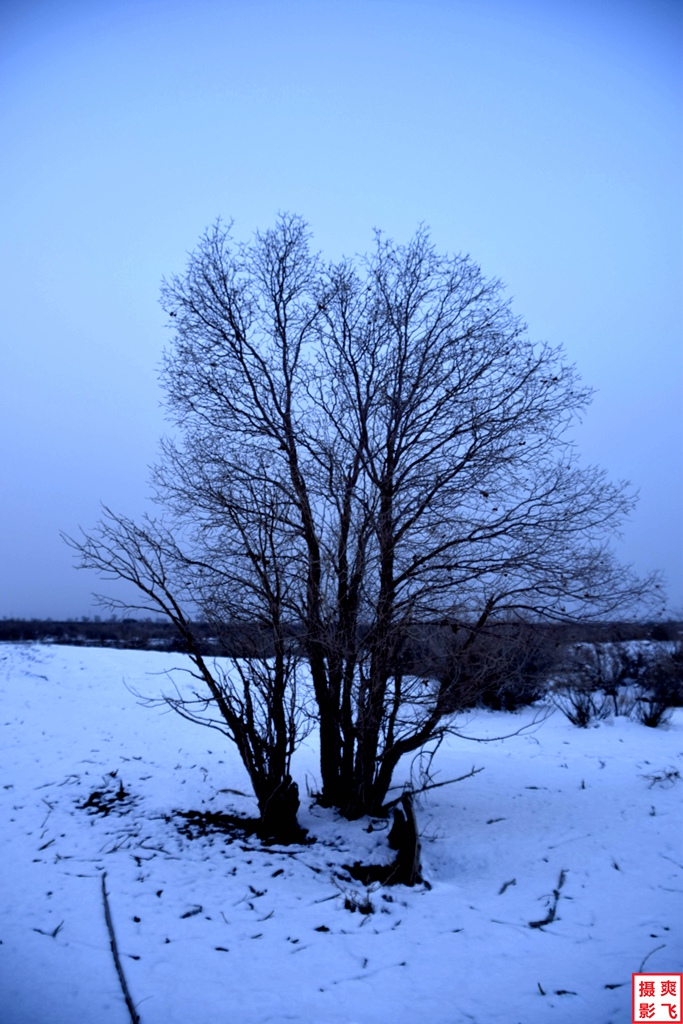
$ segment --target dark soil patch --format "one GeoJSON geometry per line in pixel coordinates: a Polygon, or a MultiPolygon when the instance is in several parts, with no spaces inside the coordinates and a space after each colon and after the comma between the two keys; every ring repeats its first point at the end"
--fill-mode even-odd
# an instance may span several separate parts
{"type": "Polygon", "coordinates": [[[396,881],[395,876],[398,874],[396,862],[387,865],[363,864],[357,861],[352,865],[342,865],[352,878],[359,881],[364,885],[369,885],[377,882],[383,885],[388,885],[396,881]]]}
{"type": "MultiPolygon", "coordinates": [[[[212,811],[199,811],[193,810],[187,811],[173,810],[173,817],[180,820],[175,823],[180,833],[188,838],[193,839],[219,834],[228,842],[242,840],[247,837],[257,835],[260,823],[259,818],[252,818],[212,811]]],[[[170,821],[171,817],[166,818],[170,821]]]]}
{"type": "Polygon", "coordinates": [[[108,789],[94,790],[83,803],[77,805],[78,809],[85,810],[90,814],[100,814],[107,817],[111,812],[120,815],[128,814],[137,801],[124,787],[123,782],[119,781],[118,789],[108,789]]]}
{"type": "Polygon", "coordinates": [[[178,819],[176,826],[181,834],[191,839],[220,836],[228,843],[255,836],[264,847],[287,845],[307,846],[316,843],[315,838],[308,836],[305,830],[301,829],[296,832],[287,843],[263,836],[261,819],[211,811],[186,811],[174,810],[171,816],[166,816],[166,820],[178,819]]]}

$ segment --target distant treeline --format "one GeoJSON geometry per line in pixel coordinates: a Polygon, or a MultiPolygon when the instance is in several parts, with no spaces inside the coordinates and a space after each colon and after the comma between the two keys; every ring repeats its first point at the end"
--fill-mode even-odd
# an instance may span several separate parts
{"type": "MultiPolygon", "coordinates": [[[[173,624],[162,620],[124,618],[105,621],[96,617],[74,620],[0,619],[0,642],[39,642],[79,646],[171,651],[184,651],[186,647],[173,624]]],[[[197,634],[208,642],[206,650],[210,650],[211,629],[208,624],[197,624],[197,634]]]]}
{"type": "MultiPolygon", "coordinates": [[[[172,624],[163,620],[123,618],[105,621],[95,617],[64,621],[8,618],[0,620],[0,642],[37,642],[81,646],[185,652],[186,644],[172,624]]],[[[660,641],[683,639],[683,622],[667,621],[634,624],[617,622],[604,623],[519,625],[520,631],[533,630],[555,646],[579,642],[610,642],[648,639],[660,641]]],[[[268,656],[267,634],[261,632],[258,626],[222,624],[219,628],[215,624],[196,622],[193,629],[203,654],[219,656],[268,656]]],[[[419,628],[418,648],[438,629],[436,624],[425,624],[419,628]]],[[[292,639],[296,646],[296,635],[293,630],[292,639]]]]}

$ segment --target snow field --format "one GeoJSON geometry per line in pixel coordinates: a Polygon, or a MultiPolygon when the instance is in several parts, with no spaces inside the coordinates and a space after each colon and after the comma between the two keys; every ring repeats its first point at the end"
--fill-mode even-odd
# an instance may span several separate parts
{"type": "Polygon", "coordinates": [[[250,791],[246,773],[222,736],[160,709],[141,708],[127,687],[150,696],[170,687],[167,673],[184,662],[179,654],[6,644],[0,647],[2,714],[0,965],[1,1024],[113,1024],[130,1020],[114,967],[102,906],[101,877],[104,872],[122,965],[142,1024],[423,1024],[621,1023],[630,1019],[630,972],[680,970],[683,962],[683,783],[663,773],[683,770],[683,714],[678,709],[670,726],[654,730],[620,718],[580,731],[558,713],[512,737],[538,715],[538,708],[514,714],[475,711],[457,720],[459,732],[474,738],[507,736],[485,744],[452,737],[440,749],[433,765],[438,782],[463,775],[474,766],[486,769],[461,783],[432,790],[418,801],[424,872],[432,888],[362,886],[348,877],[344,864],[386,862],[391,858],[382,821],[346,822],[307,796],[318,787],[316,737],[308,737],[294,761],[302,796],[301,822],[318,842],[296,848],[263,848],[253,836],[229,840],[218,832],[192,839],[180,832],[176,809],[254,814],[254,799],[224,790],[250,791]],[[372,914],[351,913],[343,903],[370,897],[372,914]]]}

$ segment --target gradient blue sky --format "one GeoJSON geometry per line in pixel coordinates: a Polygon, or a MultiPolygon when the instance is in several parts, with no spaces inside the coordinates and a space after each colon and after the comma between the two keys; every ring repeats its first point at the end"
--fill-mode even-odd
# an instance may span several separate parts
{"type": "Polygon", "coordinates": [[[640,487],[641,502],[618,544],[619,555],[644,571],[661,567],[670,579],[671,610],[683,615],[683,148],[681,66],[683,3],[665,0],[192,0],[3,0],[0,10],[0,287],[2,294],[0,376],[0,615],[68,617],[92,614],[95,577],[77,571],[57,532],[95,524],[101,499],[123,513],[138,514],[145,506],[148,478],[164,423],[155,371],[168,336],[158,298],[161,277],[183,270],[186,254],[217,215],[235,219],[238,236],[272,225],[278,211],[299,212],[310,222],[317,246],[331,258],[369,249],[374,226],[405,242],[424,221],[440,249],[470,253],[488,275],[501,277],[534,338],[560,343],[598,394],[577,438],[585,459],[640,487]]]}

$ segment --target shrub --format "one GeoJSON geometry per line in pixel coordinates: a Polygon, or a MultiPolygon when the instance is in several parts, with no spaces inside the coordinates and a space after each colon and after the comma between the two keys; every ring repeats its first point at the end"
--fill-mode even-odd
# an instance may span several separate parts
{"type": "Polygon", "coordinates": [[[586,686],[579,683],[568,683],[555,688],[551,695],[552,702],[562,711],[571,723],[581,728],[586,728],[593,721],[607,718],[610,713],[608,696],[600,691],[595,691],[586,686]]]}
{"type": "Polygon", "coordinates": [[[641,685],[641,692],[636,701],[633,711],[634,717],[645,725],[654,728],[669,721],[674,707],[683,707],[683,646],[679,642],[674,649],[661,652],[650,662],[641,685]]]}

